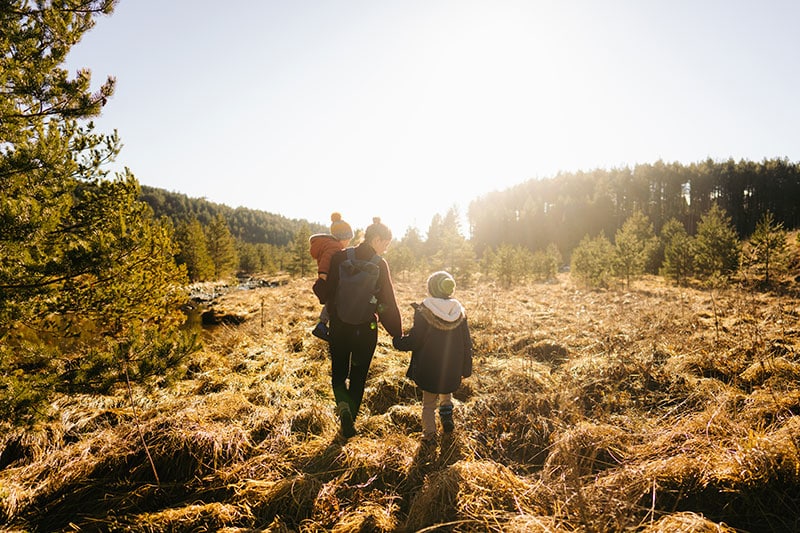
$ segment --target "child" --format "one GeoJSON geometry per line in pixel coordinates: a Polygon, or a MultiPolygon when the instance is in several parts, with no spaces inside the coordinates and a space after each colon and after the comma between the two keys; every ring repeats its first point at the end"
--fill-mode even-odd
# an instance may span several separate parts
{"type": "MultiPolygon", "coordinates": [[[[310,254],[316,260],[318,267],[318,277],[313,286],[313,290],[322,304],[322,298],[326,291],[325,284],[328,276],[331,259],[336,252],[345,248],[353,238],[353,232],[349,224],[343,220],[340,213],[334,212],[331,216],[330,234],[315,234],[310,237],[310,254]]],[[[329,320],[327,305],[324,305],[320,313],[318,323],[312,331],[312,334],[321,339],[328,341],[328,328],[327,324],[329,320]]]]}
{"type": "Polygon", "coordinates": [[[420,304],[412,304],[415,310],[413,326],[407,335],[393,338],[393,346],[398,350],[413,351],[407,375],[423,390],[422,411],[423,442],[432,442],[436,436],[435,410],[438,404],[439,417],[444,433],[451,433],[454,428],[452,394],[460,385],[462,377],[470,377],[472,370],[472,342],[463,306],[452,295],[456,285],[452,276],[444,271],[437,271],[428,278],[427,286],[430,296],[420,304]]]}

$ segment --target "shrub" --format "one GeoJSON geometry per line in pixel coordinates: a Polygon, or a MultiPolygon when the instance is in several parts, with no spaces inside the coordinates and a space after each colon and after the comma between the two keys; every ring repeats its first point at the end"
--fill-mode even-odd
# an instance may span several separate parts
{"type": "Polygon", "coordinates": [[[558,272],[562,259],[561,254],[556,245],[552,243],[544,250],[538,250],[534,252],[531,258],[531,262],[530,269],[535,281],[547,281],[555,278],[558,272]]]}
{"type": "Polygon", "coordinates": [[[496,276],[502,286],[507,288],[525,279],[530,271],[530,266],[532,263],[532,253],[527,249],[521,246],[513,246],[506,244],[502,244],[492,256],[492,263],[489,268],[492,273],[496,276]]]}
{"type": "Polygon", "coordinates": [[[591,238],[587,234],[572,253],[571,268],[571,274],[577,278],[580,282],[590,287],[609,287],[613,278],[615,259],[615,248],[602,231],[597,237],[591,238]]]}

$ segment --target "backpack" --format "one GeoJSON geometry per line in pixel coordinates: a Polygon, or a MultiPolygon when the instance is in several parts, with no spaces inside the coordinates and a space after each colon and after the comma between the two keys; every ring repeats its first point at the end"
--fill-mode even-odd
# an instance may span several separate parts
{"type": "Polygon", "coordinates": [[[355,249],[351,247],[346,249],[347,258],[339,265],[339,280],[335,297],[336,309],[339,319],[348,324],[355,325],[363,324],[372,321],[377,307],[377,285],[380,269],[380,257],[376,254],[368,261],[355,259],[355,249]]]}

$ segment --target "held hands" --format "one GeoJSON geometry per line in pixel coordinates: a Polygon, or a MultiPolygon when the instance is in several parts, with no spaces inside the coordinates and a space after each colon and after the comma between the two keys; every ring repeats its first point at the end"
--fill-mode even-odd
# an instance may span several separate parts
{"type": "Polygon", "coordinates": [[[398,336],[394,336],[392,339],[392,344],[395,349],[402,351],[404,351],[404,349],[402,346],[402,342],[403,336],[399,335],[398,336]]]}

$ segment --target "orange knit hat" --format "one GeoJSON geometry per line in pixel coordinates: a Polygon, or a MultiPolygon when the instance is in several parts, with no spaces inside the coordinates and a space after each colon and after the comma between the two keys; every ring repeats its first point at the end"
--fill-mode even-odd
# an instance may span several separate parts
{"type": "Polygon", "coordinates": [[[331,220],[330,233],[338,240],[345,240],[350,241],[353,237],[353,232],[350,225],[342,219],[341,213],[335,212],[331,214],[331,220]]]}

